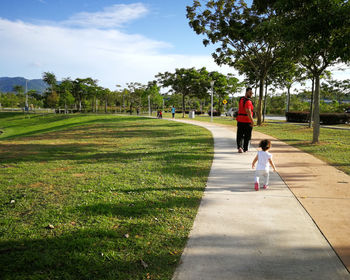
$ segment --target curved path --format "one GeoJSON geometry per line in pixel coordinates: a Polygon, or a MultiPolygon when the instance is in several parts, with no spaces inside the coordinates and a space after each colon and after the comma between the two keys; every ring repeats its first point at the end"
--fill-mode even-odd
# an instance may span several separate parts
{"type": "Polygon", "coordinates": [[[214,139],[214,158],[207,184],[187,245],[182,256],[180,264],[174,275],[173,280],[186,280],[265,279],[326,279],[350,279],[348,272],[323,235],[305,210],[277,173],[270,175],[270,189],[256,192],[253,187],[254,172],[251,168],[251,163],[255,155],[255,149],[243,154],[237,154],[235,147],[235,135],[233,131],[226,128],[212,124],[180,120],[184,122],[202,126],[212,132],[214,139]]]}

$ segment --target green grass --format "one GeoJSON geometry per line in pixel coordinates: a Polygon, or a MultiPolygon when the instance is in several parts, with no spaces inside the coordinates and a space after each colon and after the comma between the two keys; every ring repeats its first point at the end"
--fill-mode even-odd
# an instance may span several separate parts
{"type": "Polygon", "coordinates": [[[61,116],[57,115],[35,116],[25,119],[22,114],[0,113],[0,130],[5,131],[0,137],[0,262],[1,279],[170,279],[178,263],[196,214],[209,172],[213,155],[213,143],[210,133],[202,128],[168,121],[124,116],[93,115],[61,116]],[[47,227],[53,225],[53,230],[47,227]]]}
{"type": "MultiPolygon", "coordinates": [[[[255,126],[254,130],[270,135],[288,144],[296,147],[319,158],[324,161],[350,175],[350,130],[343,130],[324,128],[320,130],[319,144],[311,144],[312,139],[313,129],[309,129],[307,126],[291,124],[285,122],[267,121],[261,127],[255,126]]],[[[229,117],[214,117],[212,122],[232,126],[236,126],[236,121],[229,117]]],[[[201,121],[210,122],[210,116],[196,116],[194,120],[201,121]]],[[[331,127],[345,127],[349,128],[349,125],[334,125],[331,127]]],[[[177,114],[176,118],[182,118],[182,114],[177,114]]],[[[188,120],[188,115],[185,116],[188,120]]]]}
{"type": "Polygon", "coordinates": [[[344,130],[321,128],[319,138],[320,144],[311,144],[313,133],[313,129],[306,126],[295,125],[284,123],[275,123],[269,122],[261,127],[254,127],[254,130],[273,136],[288,144],[296,147],[317,157],[350,175],[350,130],[344,130]]]}

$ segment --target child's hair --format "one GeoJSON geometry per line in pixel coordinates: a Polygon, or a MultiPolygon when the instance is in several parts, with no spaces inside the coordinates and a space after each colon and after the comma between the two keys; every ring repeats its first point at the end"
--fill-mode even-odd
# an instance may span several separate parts
{"type": "Polygon", "coordinates": [[[259,147],[261,147],[263,151],[268,151],[266,150],[270,149],[271,145],[271,141],[266,139],[264,140],[262,140],[259,145],[259,147]]]}

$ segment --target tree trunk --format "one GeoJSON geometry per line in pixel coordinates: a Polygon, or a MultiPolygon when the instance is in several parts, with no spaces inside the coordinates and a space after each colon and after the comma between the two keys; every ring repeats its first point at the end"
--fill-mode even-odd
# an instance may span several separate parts
{"type": "Polygon", "coordinates": [[[319,108],[320,102],[320,78],[319,74],[316,74],[315,77],[315,83],[314,102],[314,115],[313,122],[314,120],[313,127],[313,138],[312,143],[314,144],[319,143],[320,125],[320,106],[319,108]]]}
{"type": "Polygon", "coordinates": [[[263,124],[265,121],[266,110],[267,100],[267,90],[268,86],[266,82],[265,89],[265,95],[264,99],[263,112],[263,124]]]}
{"type": "Polygon", "coordinates": [[[291,86],[287,87],[287,109],[286,107],[288,113],[290,110],[290,87],[291,86]]]}
{"type": "Polygon", "coordinates": [[[255,92],[254,97],[256,101],[257,93],[257,85],[255,88],[255,92]]]}
{"type": "Polygon", "coordinates": [[[182,99],[182,104],[183,118],[185,117],[185,96],[186,95],[182,94],[183,98],[182,99]]]}
{"type": "Polygon", "coordinates": [[[262,122],[262,102],[264,94],[264,78],[260,78],[259,93],[258,107],[257,114],[257,125],[260,126],[262,122]]]}
{"type": "Polygon", "coordinates": [[[309,127],[310,129],[312,126],[313,121],[314,109],[313,103],[314,97],[315,80],[314,76],[312,79],[312,89],[311,94],[310,107],[309,114],[310,112],[309,127]]]}
{"type": "Polygon", "coordinates": [[[107,105],[108,103],[107,98],[105,98],[105,113],[107,113],[107,105]]]}

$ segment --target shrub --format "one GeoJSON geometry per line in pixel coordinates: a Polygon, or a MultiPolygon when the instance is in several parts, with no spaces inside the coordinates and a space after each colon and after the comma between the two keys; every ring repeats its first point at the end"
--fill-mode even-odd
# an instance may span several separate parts
{"type": "Polygon", "coordinates": [[[291,122],[306,123],[309,121],[310,116],[309,112],[301,112],[295,111],[297,112],[286,112],[286,118],[287,122],[291,122]]]}
{"type": "MultiPolygon", "coordinates": [[[[344,124],[348,122],[350,122],[350,118],[349,114],[343,113],[324,113],[320,114],[320,123],[323,124],[344,124]]],[[[306,123],[309,121],[310,116],[309,112],[286,112],[286,116],[287,122],[291,122],[306,123]]]]}
{"type": "Polygon", "coordinates": [[[322,113],[324,114],[320,114],[320,123],[325,124],[344,124],[350,121],[350,117],[349,114],[343,113],[322,113]]]}

